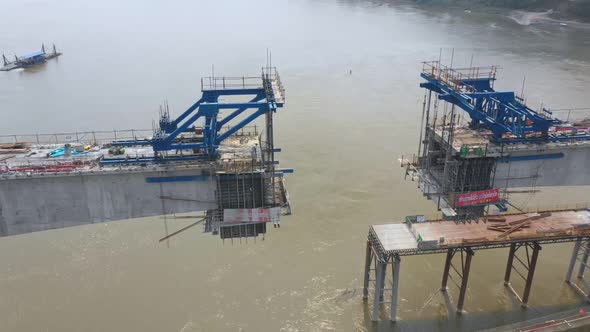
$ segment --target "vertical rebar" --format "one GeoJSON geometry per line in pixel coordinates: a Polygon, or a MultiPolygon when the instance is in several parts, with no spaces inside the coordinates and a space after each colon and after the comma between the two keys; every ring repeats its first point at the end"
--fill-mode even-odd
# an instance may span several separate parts
{"type": "Polygon", "coordinates": [[[251,186],[252,204],[252,208],[253,208],[257,207],[256,200],[255,201],[256,193],[254,179],[254,159],[252,159],[251,164],[251,176],[250,174],[251,180],[251,186]]]}
{"type": "Polygon", "coordinates": [[[242,195],[244,203],[244,208],[248,208],[247,205],[246,184],[245,186],[245,182],[246,180],[245,178],[245,174],[241,174],[242,184],[242,195]]]}
{"type": "Polygon", "coordinates": [[[423,105],[421,121],[419,136],[418,153],[418,157],[422,156],[421,155],[421,150],[423,142],[423,137],[422,139],[424,123],[426,110],[426,98],[427,100],[426,93],[425,93],[423,101],[423,105]]]}

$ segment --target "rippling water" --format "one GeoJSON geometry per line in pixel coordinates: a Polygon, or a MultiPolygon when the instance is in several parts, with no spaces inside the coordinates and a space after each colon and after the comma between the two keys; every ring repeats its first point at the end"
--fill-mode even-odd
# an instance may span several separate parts
{"type": "MultiPolygon", "coordinates": [[[[287,107],[276,116],[276,142],[283,150],[280,163],[297,171],[287,178],[295,214],[283,220],[281,229],[271,229],[264,240],[224,242],[194,229],[172,240],[169,248],[156,242],[164,234],[163,218],[98,225],[0,239],[0,331],[354,331],[390,330],[390,323],[371,324],[360,294],[365,240],[368,224],[401,220],[406,214],[435,214],[434,206],[419,194],[414,183],[404,181],[397,157],[416,151],[422,91],[418,88],[420,61],[437,59],[443,47],[443,60],[450,63],[451,49],[455,49],[454,63],[466,66],[473,59],[475,65],[497,64],[503,68],[497,87],[519,90],[526,75],[525,93],[531,106],[548,105],[557,108],[588,106],[587,90],[590,79],[590,36],[586,30],[551,26],[522,26],[507,17],[450,10],[426,9],[392,1],[281,0],[226,1],[90,1],[4,0],[0,32],[0,52],[22,54],[37,49],[41,42],[55,42],[65,55],[34,70],[0,73],[1,133],[49,132],[75,130],[151,127],[159,103],[166,99],[177,114],[199,97],[199,77],[208,75],[214,63],[216,74],[236,75],[257,74],[269,47],[287,88],[287,107]]],[[[455,317],[438,291],[443,261],[441,256],[410,257],[402,260],[400,328],[411,330],[454,329],[475,330],[578,306],[584,302],[562,282],[571,245],[545,246],[541,254],[528,310],[523,311],[501,285],[507,250],[479,251],[474,258],[466,301],[467,316],[455,317]]],[[[587,201],[588,188],[557,188],[534,195],[514,196],[515,202],[529,207],[587,201]]],[[[181,228],[187,220],[169,220],[169,228],[181,228]]]]}

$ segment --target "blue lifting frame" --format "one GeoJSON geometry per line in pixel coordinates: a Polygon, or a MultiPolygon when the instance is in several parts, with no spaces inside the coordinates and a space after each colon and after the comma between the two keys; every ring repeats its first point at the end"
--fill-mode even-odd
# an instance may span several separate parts
{"type": "Polygon", "coordinates": [[[548,134],[550,128],[564,123],[562,121],[551,117],[551,112],[543,109],[542,113],[536,112],[525,105],[522,100],[513,92],[494,91],[493,84],[496,79],[497,66],[488,67],[455,69],[441,65],[437,60],[433,62],[425,62],[420,76],[427,82],[420,83],[421,87],[439,94],[439,99],[457,106],[468,113],[471,119],[470,128],[486,127],[493,133],[493,141],[498,142],[562,141],[569,140],[590,139],[590,135],[573,135],[565,137],[555,137],[548,134]],[[541,133],[540,137],[526,137],[531,133],[541,133]]]}
{"type": "MultiPolygon", "coordinates": [[[[175,119],[171,120],[167,110],[160,116],[159,127],[151,139],[139,140],[115,141],[112,145],[125,146],[152,145],[156,161],[160,152],[174,150],[197,150],[202,153],[196,158],[211,160],[215,158],[217,149],[223,141],[262,115],[276,112],[277,108],[282,108],[284,104],[285,94],[278,72],[275,67],[263,67],[261,77],[206,77],[201,79],[201,98],[175,119]],[[203,121],[202,133],[197,141],[187,142],[183,139],[182,134],[188,132],[197,133],[196,121],[203,121]],[[239,96],[252,98],[247,102],[239,102],[223,103],[218,100],[223,96],[239,96]],[[222,133],[222,128],[227,125],[239,115],[245,114],[250,110],[254,111],[222,133]],[[220,118],[220,110],[234,110],[229,114],[220,118]]],[[[195,155],[186,157],[194,159],[195,155]]]]}

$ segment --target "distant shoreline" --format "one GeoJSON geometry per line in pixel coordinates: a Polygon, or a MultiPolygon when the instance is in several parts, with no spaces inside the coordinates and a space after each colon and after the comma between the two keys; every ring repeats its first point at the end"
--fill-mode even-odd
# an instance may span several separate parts
{"type": "Polygon", "coordinates": [[[557,25],[564,26],[578,26],[585,25],[590,27],[588,23],[579,21],[564,19],[560,19],[552,17],[552,11],[540,12],[533,12],[517,10],[514,10],[509,13],[508,17],[513,20],[517,23],[524,26],[539,24],[557,25]]]}
{"type": "Polygon", "coordinates": [[[549,0],[545,2],[546,7],[532,7],[528,8],[514,7],[509,7],[501,5],[495,6],[489,3],[481,3],[477,0],[473,1],[455,0],[414,0],[418,5],[431,7],[459,9],[469,12],[478,12],[503,15],[510,18],[519,24],[524,25],[538,24],[567,25],[590,24],[590,0],[586,0],[588,3],[588,13],[584,11],[577,14],[575,9],[563,5],[564,3],[557,0],[549,0]],[[550,7],[548,4],[554,4],[550,7]]]}

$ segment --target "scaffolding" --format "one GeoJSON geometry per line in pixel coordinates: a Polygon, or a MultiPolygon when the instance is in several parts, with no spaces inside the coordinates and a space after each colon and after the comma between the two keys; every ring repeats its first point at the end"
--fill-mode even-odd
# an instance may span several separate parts
{"type": "Polygon", "coordinates": [[[497,162],[508,162],[516,145],[542,142],[583,141],[590,139],[586,132],[574,127],[571,131],[555,127],[564,125],[563,121],[552,117],[552,113],[542,108],[537,112],[524,105],[524,98],[513,92],[500,92],[493,89],[499,67],[495,66],[459,68],[453,68],[443,65],[438,61],[424,62],[420,76],[425,80],[419,85],[426,90],[423,101],[420,136],[417,155],[406,160],[402,158],[402,166],[406,168],[406,177],[419,181],[419,187],[428,199],[434,199],[438,208],[450,219],[466,221],[476,220],[487,213],[489,205],[496,205],[501,212],[507,211],[507,190],[496,199],[468,204],[460,204],[462,196],[480,193],[484,195],[490,190],[500,190],[493,187],[496,179],[497,162]]]}
{"type": "MultiPolygon", "coordinates": [[[[457,197],[462,194],[490,189],[493,183],[495,175],[496,159],[487,155],[487,146],[478,143],[470,144],[464,144],[457,150],[455,139],[457,128],[461,120],[455,106],[447,104],[440,105],[440,97],[438,93],[428,89],[424,96],[420,140],[418,148],[418,155],[409,160],[402,159],[402,164],[406,169],[406,176],[419,180],[419,186],[425,195],[430,199],[435,199],[438,210],[451,211],[447,217],[457,220],[474,220],[483,215],[487,204],[464,207],[459,207],[457,203],[457,197]]],[[[443,67],[429,66],[429,73],[449,82],[455,82],[460,78],[464,79],[478,77],[495,77],[495,67],[490,67],[490,72],[484,75],[479,71],[472,69],[475,74],[469,75],[443,67]]]]}
{"type": "MultiPolygon", "coordinates": [[[[216,167],[216,193],[217,209],[207,211],[205,226],[205,232],[219,233],[222,239],[230,238],[255,237],[266,232],[266,226],[261,225],[269,221],[278,226],[278,220],[246,220],[238,224],[226,221],[226,211],[238,209],[251,210],[263,210],[271,213],[273,209],[278,209],[285,215],[292,213],[283,177],[284,173],[289,173],[291,170],[276,169],[274,158],[275,147],[267,142],[273,139],[267,130],[266,141],[262,141],[262,135],[258,136],[258,149],[254,148],[251,152],[250,159],[244,158],[243,154],[230,156],[223,155],[230,160],[221,160],[216,167]]],[[[273,128],[267,122],[267,128],[273,128]]]]}

